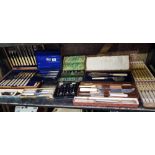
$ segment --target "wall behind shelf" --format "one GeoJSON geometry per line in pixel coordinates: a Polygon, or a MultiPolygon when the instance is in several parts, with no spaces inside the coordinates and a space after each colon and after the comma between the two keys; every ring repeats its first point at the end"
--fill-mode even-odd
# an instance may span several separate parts
{"type": "MultiPolygon", "coordinates": [[[[1,52],[2,48],[6,47],[9,48],[16,46],[26,46],[33,45],[34,49],[38,49],[55,50],[61,50],[63,56],[68,55],[94,55],[99,54],[116,55],[133,54],[137,53],[140,54],[145,55],[143,56],[146,60],[147,55],[152,47],[153,44],[145,43],[106,43],[39,43],[0,43],[0,55],[0,59],[4,59],[1,55],[2,55],[1,52]],[[107,50],[109,52],[104,52],[107,50]]],[[[135,55],[134,57],[136,57],[135,55]]]]}
{"type": "MultiPolygon", "coordinates": [[[[62,49],[62,53],[65,55],[85,54],[97,54],[105,44],[103,43],[0,43],[0,47],[9,47],[14,46],[31,45],[38,45],[43,44],[45,48],[50,50],[51,49],[55,50],[56,49],[62,49]]],[[[113,52],[120,51],[120,52],[127,51],[132,51],[139,50],[141,52],[146,52],[151,48],[152,44],[146,43],[112,43],[112,45],[110,49],[109,48],[109,52],[113,52]]]]}

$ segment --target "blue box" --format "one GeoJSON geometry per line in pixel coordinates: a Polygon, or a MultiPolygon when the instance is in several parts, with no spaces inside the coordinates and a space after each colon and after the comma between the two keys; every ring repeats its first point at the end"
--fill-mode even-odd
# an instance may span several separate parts
{"type": "Polygon", "coordinates": [[[55,79],[58,75],[58,74],[61,69],[62,65],[62,59],[60,51],[36,51],[36,52],[35,56],[36,54],[37,67],[39,72],[42,77],[55,79]]]}

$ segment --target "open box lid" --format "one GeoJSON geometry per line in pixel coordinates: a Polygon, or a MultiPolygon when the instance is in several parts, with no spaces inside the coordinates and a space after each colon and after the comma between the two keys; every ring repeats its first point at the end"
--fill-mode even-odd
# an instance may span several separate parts
{"type": "Polygon", "coordinates": [[[61,52],[59,51],[54,51],[40,50],[34,51],[34,49],[33,48],[23,47],[9,47],[11,48],[4,49],[5,54],[8,61],[12,69],[17,68],[17,69],[24,68],[26,68],[25,69],[29,67],[30,68],[32,67],[38,69],[36,68],[40,69],[38,70],[43,69],[60,70],[61,68],[61,52]]]}
{"type": "Polygon", "coordinates": [[[61,69],[62,61],[61,55],[60,51],[36,51],[35,54],[36,56],[37,66],[39,70],[59,70],[61,69]]]}
{"type": "Polygon", "coordinates": [[[85,66],[86,56],[65,56],[63,60],[63,71],[76,71],[79,70],[77,71],[85,70],[85,66]]]}
{"type": "Polygon", "coordinates": [[[129,70],[130,67],[129,62],[129,56],[127,55],[123,55],[125,56],[93,56],[87,57],[86,64],[86,71],[118,71],[129,70]]]}
{"type": "Polygon", "coordinates": [[[22,46],[24,47],[15,47],[3,48],[4,52],[5,55],[8,61],[8,62],[12,69],[14,68],[31,67],[35,67],[37,66],[35,56],[34,49],[31,47],[26,47],[22,46]]]}

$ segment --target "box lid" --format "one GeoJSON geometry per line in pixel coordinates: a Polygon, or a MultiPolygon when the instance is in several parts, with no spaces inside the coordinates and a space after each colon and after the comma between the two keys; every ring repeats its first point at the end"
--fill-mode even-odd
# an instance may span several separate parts
{"type": "Polygon", "coordinates": [[[86,57],[84,56],[66,56],[65,58],[64,56],[63,65],[63,70],[65,71],[80,70],[85,70],[85,65],[86,57]]]}
{"type": "Polygon", "coordinates": [[[59,51],[57,52],[58,51],[53,52],[49,51],[36,51],[36,57],[37,65],[39,70],[45,69],[54,70],[60,70],[61,68],[61,56],[59,51]]]}
{"type": "Polygon", "coordinates": [[[101,56],[87,57],[86,64],[86,71],[113,71],[129,70],[129,56],[127,55],[123,55],[125,56],[101,56]]]}
{"type": "Polygon", "coordinates": [[[29,67],[36,67],[37,63],[36,65],[35,53],[34,49],[31,47],[26,47],[22,46],[24,47],[15,47],[3,48],[4,52],[10,66],[13,68],[26,67],[24,68],[29,67]]]}

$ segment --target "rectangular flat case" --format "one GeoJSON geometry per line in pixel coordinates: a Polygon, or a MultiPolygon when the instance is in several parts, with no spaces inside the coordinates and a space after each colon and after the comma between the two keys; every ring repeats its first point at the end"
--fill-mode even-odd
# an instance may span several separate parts
{"type": "Polygon", "coordinates": [[[118,83],[92,82],[81,82],[78,89],[77,95],[78,96],[74,97],[73,104],[77,106],[87,106],[106,107],[118,107],[135,108],[139,106],[139,102],[138,101],[139,95],[137,89],[135,85],[130,83],[118,83]]]}
{"type": "Polygon", "coordinates": [[[86,71],[122,71],[129,70],[130,66],[129,65],[129,56],[127,55],[123,56],[88,56],[86,62],[86,71]]]}
{"type": "Polygon", "coordinates": [[[111,82],[134,82],[134,80],[130,70],[129,56],[128,55],[125,55],[121,56],[88,56],[86,60],[86,71],[84,81],[94,81],[111,82]]]}
{"type": "Polygon", "coordinates": [[[36,63],[35,52],[32,48],[28,49],[23,48],[21,51],[20,48],[15,49],[11,48],[9,49],[5,49],[4,52],[10,66],[11,66],[11,70],[0,80],[0,89],[16,89],[31,88],[35,88],[39,87],[42,82],[42,78],[41,80],[38,76],[37,64],[36,63]]]}
{"type": "Polygon", "coordinates": [[[131,62],[131,67],[133,76],[135,80],[135,82],[139,92],[143,106],[146,108],[155,108],[155,78],[154,76],[150,71],[143,61],[135,61],[131,62]]]}
{"type": "Polygon", "coordinates": [[[61,82],[65,82],[63,81],[70,82],[78,82],[83,80],[84,73],[85,69],[86,57],[84,56],[65,56],[63,60],[63,68],[60,79],[58,80],[61,82]]]}
{"type": "Polygon", "coordinates": [[[46,69],[53,70],[60,70],[61,68],[61,64],[62,66],[61,61],[61,56],[59,51],[53,51],[55,52],[51,51],[37,51],[35,52],[37,64],[38,70],[46,69]]]}
{"type": "Polygon", "coordinates": [[[35,55],[36,55],[37,66],[39,73],[42,78],[55,80],[56,79],[58,78],[60,70],[61,70],[62,64],[62,59],[60,51],[36,51],[35,55]]]}

